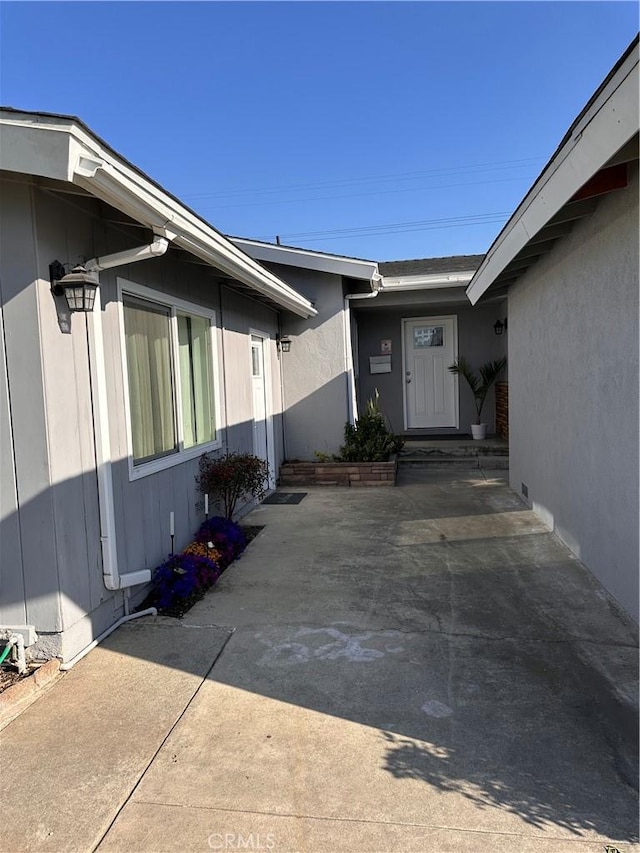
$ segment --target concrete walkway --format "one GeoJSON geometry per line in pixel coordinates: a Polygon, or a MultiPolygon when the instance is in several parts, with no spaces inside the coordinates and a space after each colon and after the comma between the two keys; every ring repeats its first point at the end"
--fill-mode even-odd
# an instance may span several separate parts
{"type": "Polygon", "coordinates": [[[123,626],[2,732],[0,759],[3,783],[0,847],[3,851],[149,851],[266,850],[312,853],[484,853],[597,853],[609,845],[624,853],[637,849],[637,634],[588,573],[506,486],[501,471],[409,473],[398,489],[311,489],[299,505],[260,506],[246,521],[266,526],[214,590],[182,620],[146,619],[123,626]]]}

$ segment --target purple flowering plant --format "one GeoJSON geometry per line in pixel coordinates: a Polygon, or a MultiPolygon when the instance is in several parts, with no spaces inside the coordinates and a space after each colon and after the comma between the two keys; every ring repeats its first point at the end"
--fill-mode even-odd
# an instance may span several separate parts
{"type": "Polygon", "coordinates": [[[195,541],[182,553],[169,556],[154,572],[152,582],[153,587],[147,603],[155,605],[160,611],[174,615],[181,615],[213,585],[228,565],[240,555],[246,546],[247,540],[244,531],[235,523],[225,518],[215,517],[205,521],[196,534],[195,541]]]}

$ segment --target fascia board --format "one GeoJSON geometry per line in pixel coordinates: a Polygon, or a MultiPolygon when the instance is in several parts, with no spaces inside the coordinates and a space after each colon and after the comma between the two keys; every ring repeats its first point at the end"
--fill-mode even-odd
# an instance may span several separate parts
{"type": "Polygon", "coordinates": [[[21,171],[66,180],[88,191],[157,233],[175,241],[204,260],[269,298],[282,307],[303,318],[315,316],[317,312],[308,300],[272,273],[261,266],[222,235],[126,163],[119,159],[96,139],[74,122],[57,119],[46,119],[35,121],[3,113],[1,124],[7,128],[19,126],[21,138],[25,138],[25,132],[35,140],[44,131],[54,131],[67,141],[64,145],[55,144],[46,175],[29,168],[29,155],[23,158],[21,171]]]}
{"type": "Polygon", "coordinates": [[[126,185],[126,178],[121,175],[114,176],[107,162],[92,178],[76,174],[74,181],[133,218],[146,224],[156,233],[166,236],[179,246],[273,300],[282,307],[304,318],[315,316],[316,312],[312,305],[292,288],[268,271],[254,263],[252,259],[233,246],[228,252],[227,241],[214,231],[199,227],[199,223],[185,221],[174,206],[170,206],[153,197],[145,199],[140,192],[126,185]]]}
{"type": "Polygon", "coordinates": [[[378,273],[378,263],[321,254],[290,247],[266,244],[242,238],[228,238],[236,245],[252,257],[258,260],[293,266],[300,268],[337,274],[372,281],[378,273]]]}
{"type": "Polygon", "coordinates": [[[638,53],[636,48],[577,124],[569,140],[550,162],[503,229],[467,289],[467,296],[472,304],[476,304],[498,276],[525,245],[549,222],[583,185],[607,163],[615,153],[637,133],[639,128],[638,107],[639,96],[638,77],[638,53]]]}
{"type": "Polygon", "coordinates": [[[378,312],[390,308],[398,308],[407,309],[419,306],[428,306],[432,308],[436,306],[460,304],[470,306],[465,293],[464,285],[454,288],[442,288],[424,291],[406,291],[382,290],[376,298],[370,301],[358,302],[358,310],[363,310],[367,312],[378,312]]]}
{"type": "Polygon", "coordinates": [[[447,274],[437,274],[389,277],[383,277],[381,291],[400,291],[423,290],[458,287],[468,284],[473,277],[475,270],[470,270],[447,274]]]}
{"type": "Polygon", "coordinates": [[[315,316],[316,312],[311,303],[272,273],[260,266],[223,236],[185,209],[180,207],[169,197],[163,197],[154,185],[144,181],[132,170],[105,159],[103,166],[91,177],[74,172],[74,182],[102,197],[114,206],[146,224],[157,233],[165,235],[181,246],[257,291],[270,298],[282,307],[304,318],[315,316]]]}

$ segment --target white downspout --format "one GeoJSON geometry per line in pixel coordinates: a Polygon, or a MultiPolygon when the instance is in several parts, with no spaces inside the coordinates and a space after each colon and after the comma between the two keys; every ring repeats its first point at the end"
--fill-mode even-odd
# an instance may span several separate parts
{"type": "Polygon", "coordinates": [[[344,295],[343,327],[344,335],[345,359],[345,371],[347,379],[347,401],[348,419],[349,423],[354,424],[356,419],[357,407],[353,361],[351,329],[351,319],[350,302],[353,300],[372,299],[378,297],[380,280],[374,277],[372,281],[372,286],[376,288],[372,292],[364,293],[353,293],[344,295]]]}
{"type": "MultiPolygon", "coordinates": [[[[120,575],[118,568],[115,515],[113,493],[112,465],[109,430],[107,386],[106,378],[100,287],[96,292],[94,308],[88,326],[90,330],[89,338],[91,397],[95,437],[101,541],[104,585],[109,590],[115,591],[148,582],[152,577],[149,569],[120,575]]],[[[99,271],[162,255],[166,252],[170,241],[163,237],[155,237],[152,244],[91,260],[84,264],[86,271],[99,271]]]]}
{"type": "Polygon", "coordinates": [[[83,265],[88,272],[96,272],[132,263],[154,257],[158,257],[164,254],[168,248],[169,242],[167,238],[160,236],[155,236],[151,244],[109,255],[92,259],[88,261],[83,265]]]}

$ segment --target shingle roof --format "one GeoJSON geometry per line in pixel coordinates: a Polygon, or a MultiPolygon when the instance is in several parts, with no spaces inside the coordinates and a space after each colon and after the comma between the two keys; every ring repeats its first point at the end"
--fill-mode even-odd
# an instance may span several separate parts
{"type": "Polygon", "coordinates": [[[377,265],[382,276],[407,276],[425,274],[467,271],[468,270],[477,270],[485,255],[464,255],[456,256],[382,262],[377,265]]]}
{"type": "Polygon", "coordinates": [[[271,242],[250,237],[226,234],[227,239],[245,241],[274,248],[288,249],[300,252],[340,259],[360,261],[366,263],[376,263],[376,261],[359,257],[322,251],[318,249],[271,242]]]}

